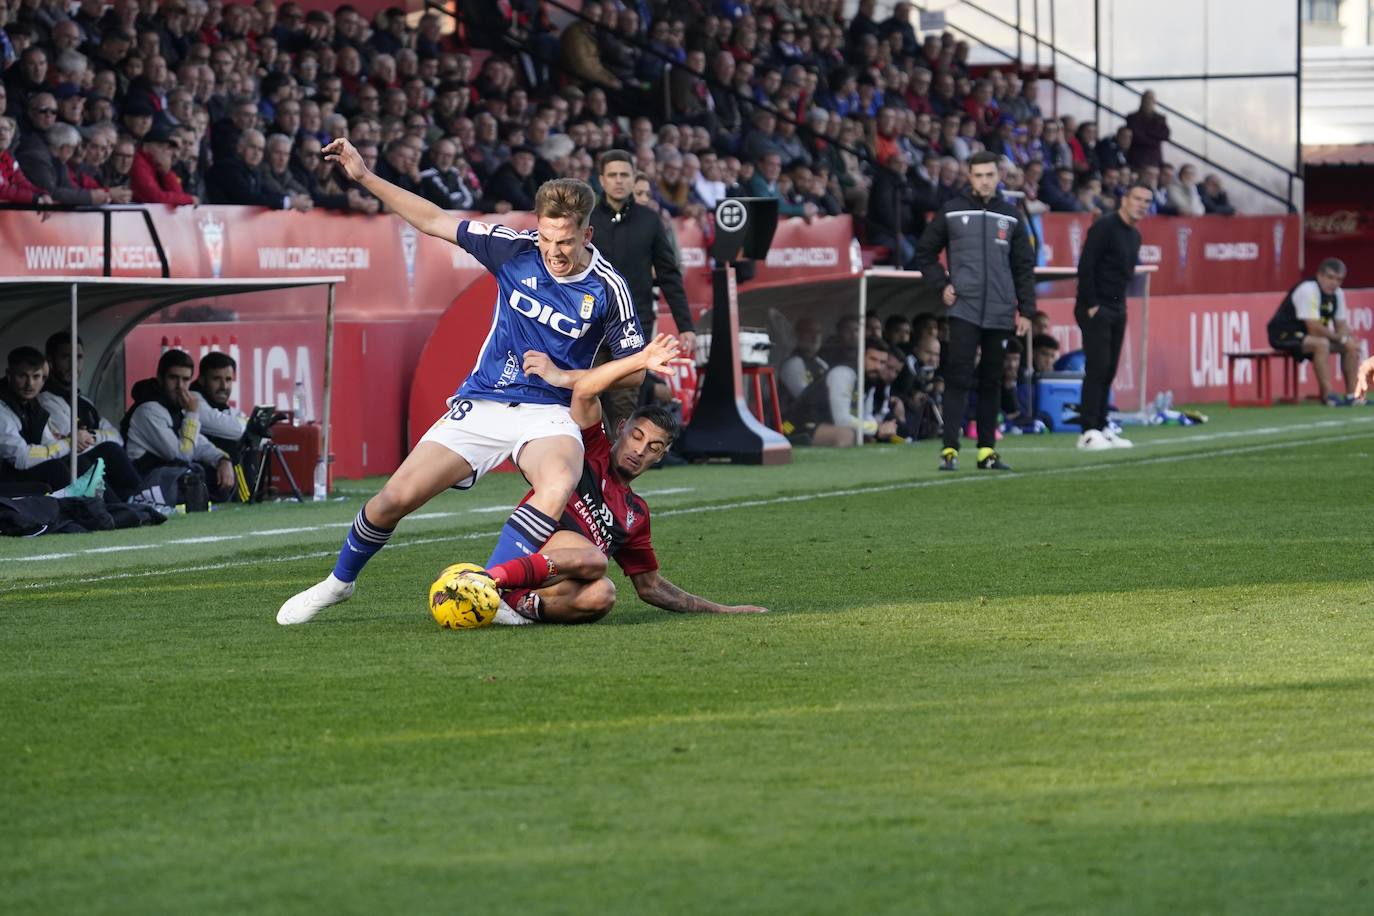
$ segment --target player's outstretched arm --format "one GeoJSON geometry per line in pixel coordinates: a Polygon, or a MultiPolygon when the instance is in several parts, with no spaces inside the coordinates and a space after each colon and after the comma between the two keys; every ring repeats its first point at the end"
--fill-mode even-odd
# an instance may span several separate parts
{"type": "Polygon", "coordinates": [[[368,169],[354,146],[347,139],[339,138],[330,142],[321,151],[327,161],[338,163],[348,176],[375,196],[389,209],[420,231],[435,237],[454,243],[458,232],[459,219],[431,202],[396,186],[374,174],[368,169]]]}
{"type": "Polygon", "coordinates": [[[768,608],[748,605],[730,606],[722,605],[691,594],[674,585],[663,577],[657,569],[649,572],[635,574],[630,577],[640,599],[651,605],[673,612],[682,613],[710,613],[727,614],[766,613],[768,608]]]}
{"type": "Polygon", "coordinates": [[[566,370],[553,364],[546,354],[536,351],[527,351],[524,358],[524,370],[527,375],[539,376],[552,385],[572,388],[571,415],[580,427],[587,427],[601,420],[599,397],[602,393],[627,379],[637,376],[642,380],[643,372],[667,373],[669,364],[679,355],[679,342],[669,335],[659,335],[643,349],[622,359],[610,361],[588,370],[566,370]]]}

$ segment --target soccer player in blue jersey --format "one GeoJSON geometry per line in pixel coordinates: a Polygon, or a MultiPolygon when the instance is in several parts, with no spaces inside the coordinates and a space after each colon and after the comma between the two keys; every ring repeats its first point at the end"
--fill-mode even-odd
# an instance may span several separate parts
{"type": "MultiPolygon", "coordinates": [[[[387,543],[399,521],[448,487],[465,489],[509,457],[513,459],[533,488],[533,496],[515,510],[503,528],[488,567],[536,552],[550,538],[582,472],[583,446],[579,425],[569,415],[570,392],[522,370],[526,352],[546,353],[562,369],[586,370],[603,339],[616,359],[643,349],[645,342],[625,280],[592,247],[589,217],[596,200],[588,184],[572,179],[549,180],[538,189],[534,203],[538,230],[521,232],[503,226],[462,219],[370,173],[352,144],[339,138],[324,148],[323,154],[417,230],[461,245],[497,278],[499,290],[492,323],[473,370],[448,403],[447,408],[381,490],[359,512],[341,550],[334,570],[325,580],[285,601],[276,618],[279,624],[305,623],[324,609],[351,597],[362,566],[387,543]]],[[[625,388],[642,384],[643,370],[621,380],[625,388]]]]}

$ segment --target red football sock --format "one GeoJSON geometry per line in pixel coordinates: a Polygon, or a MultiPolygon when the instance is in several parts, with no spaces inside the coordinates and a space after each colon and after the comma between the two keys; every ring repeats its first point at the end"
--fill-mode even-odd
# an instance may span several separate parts
{"type": "Polygon", "coordinates": [[[498,589],[536,588],[557,572],[555,566],[545,555],[536,553],[528,556],[519,557],[493,567],[487,571],[498,589]]]}

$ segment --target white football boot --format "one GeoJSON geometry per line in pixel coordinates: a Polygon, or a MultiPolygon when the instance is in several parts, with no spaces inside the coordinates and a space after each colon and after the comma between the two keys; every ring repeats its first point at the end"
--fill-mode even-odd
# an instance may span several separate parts
{"type": "Polygon", "coordinates": [[[356,583],[340,581],[331,573],[326,579],[297,594],[285,602],[277,613],[276,622],[281,625],[294,625],[308,622],[325,609],[348,600],[354,593],[356,583]]]}
{"type": "Polygon", "coordinates": [[[1102,430],[1102,435],[1112,448],[1132,448],[1134,443],[1130,440],[1125,438],[1109,428],[1102,430]]]}
{"type": "Polygon", "coordinates": [[[1114,447],[1101,430],[1090,429],[1082,433],[1075,446],[1081,450],[1106,450],[1114,447]]]}

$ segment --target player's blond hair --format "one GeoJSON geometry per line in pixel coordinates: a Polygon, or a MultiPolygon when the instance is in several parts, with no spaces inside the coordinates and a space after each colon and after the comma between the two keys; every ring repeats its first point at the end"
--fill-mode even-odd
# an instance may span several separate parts
{"type": "Polygon", "coordinates": [[[581,180],[565,178],[546,181],[538,189],[535,196],[534,211],[537,217],[559,219],[573,217],[580,228],[588,225],[591,212],[595,204],[595,196],[590,186],[581,180]]]}

